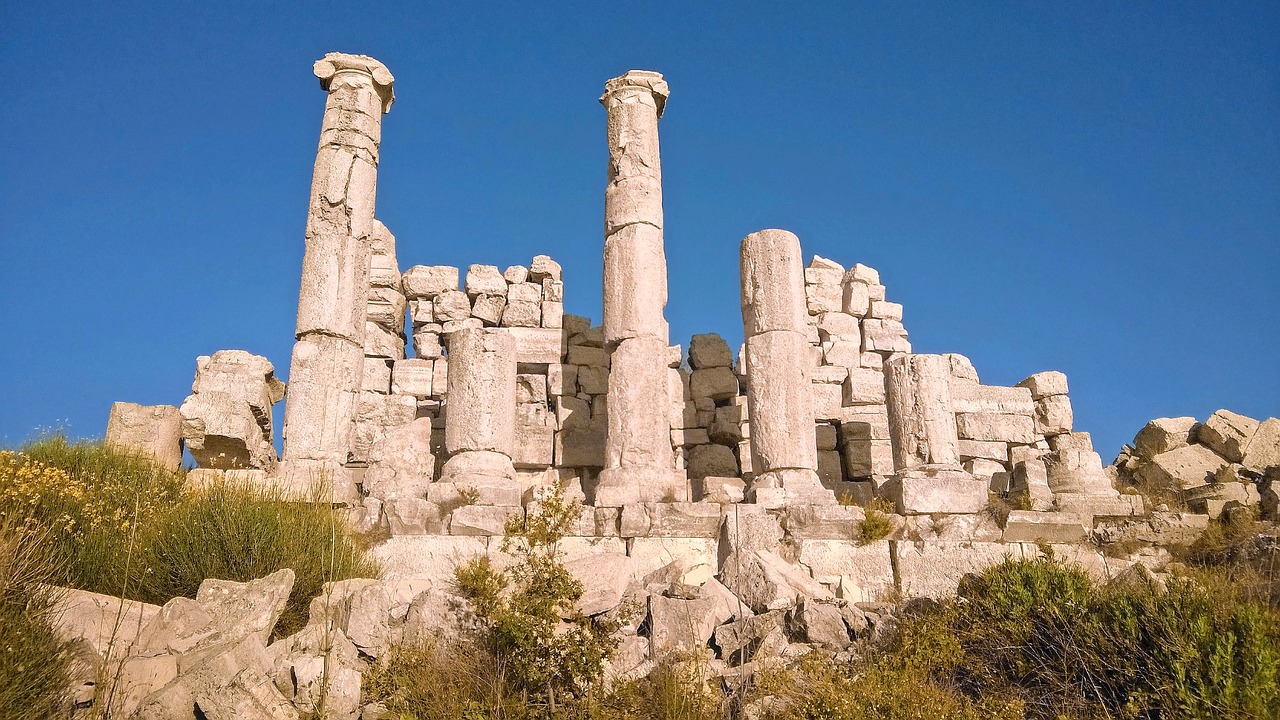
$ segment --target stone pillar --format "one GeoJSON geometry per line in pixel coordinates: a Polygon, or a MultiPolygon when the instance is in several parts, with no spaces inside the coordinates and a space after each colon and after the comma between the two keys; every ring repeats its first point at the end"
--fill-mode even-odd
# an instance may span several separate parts
{"type": "Polygon", "coordinates": [[[475,503],[490,505],[520,505],[520,491],[512,461],[516,421],[517,391],[517,365],[515,337],[506,329],[486,328],[466,328],[451,333],[448,339],[449,367],[445,408],[445,448],[449,456],[443,467],[438,482],[476,491],[475,503]]]}
{"type": "Polygon", "coordinates": [[[788,231],[769,229],[748,235],[741,244],[741,303],[744,327],[748,415],[750,419],[751,463],[755,476],[747,497],[754,502],[775,506],[787,502],[835,504],[834,493],[822,487],[817,474],[817,444],[810,381],[806,371],[810,364],[806,321],[806,297],[799,239],[788,231]]]}
{"type": "Polygon", "coordinates": [[[607,82],[601,101],[608,111],[607,131],[610,157],[605,200],[604,296],[603,325],[606,346],[611,352],[611,368],[607,391],[608,423],[604,465],[594,499],[597,506],[620,506],[634,502],[658,500],[670,491],[677,480],[667,411],[668,327],[663,315],[667,297],[660,162],[657,124],[670,91],[659,72],[633,70],[607,82]]]}
{"type": "Polygon", "coordinates": [[[297,342],[292,353],[285,418],[284,462],[279,473],[285,486],[303,490],[318,481],[331,485],[336,503],[355,500],[354,487],[344,467],[350,452],[353,426],[362,377],[371,252],[370,236],[374,231],[375,190],[379,151],[381,117],[393,103],[393,77],[383,64],[366,56],[330,53],[315,63],[313,71],[328,94],[313,175],[296,328],[297,342]]]}
{"type": "Polygon", "coordinates": [[[960,467],[956,421],[950,393],[950,361],[947,355],[914,354],[900,356],[885,362],[886,399],[895,470],[899,472],[930,466],[960,467]]]}

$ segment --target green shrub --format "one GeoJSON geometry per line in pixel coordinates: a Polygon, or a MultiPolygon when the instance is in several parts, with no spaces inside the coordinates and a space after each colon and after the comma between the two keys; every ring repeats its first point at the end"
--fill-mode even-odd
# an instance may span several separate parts
{"type": "Polygon", "coordinates": [[[1025,702],[1028,715],[1041,718],[1105,716],[1130,718],[1189,719],[1266,717],[1280,702],[1280,619],[1265,606],[1214,596],[1190,581],[1174,579],[1165,591],[1150,581],[1096,588],[1080,569],[1045,558],[1020,561],[1008,560],[966,580],[952,603],[933,613],[904,621],[895,654],[932,678],[961,688],[971,697],[1016,697],[1025,702]],[[944,629],[955,637],[955,646],[937,653],[918,638],[936,637],[944,629]]]}
{"type": "Polygon", "coordinates": [[[57,577],[59,569],[47,551],[47,542],[42,531],[29,529],[7,520],[0,520],[0,635],[0,718],[7,720],[41,720],[66,712],[71,657],[69,645],[59,640],[50,623],[59,596],[48,583],[57,577]]]}
{"type": "Polygon", "coordinates": [[[502,571],[495,570],[484,557],[459,566],[455,576],[459,587],[474,607],[484,626],[486,647],[500,663],[512,688],[528,698],[531,704],[553,714],[562,705],[581,700],[598,687],[603,670],[618,641],[611,636],[616,627],[612,623],[583,616],[573,608],[583,592],[582,584],[572,577],[559,560],[557,546],[579,514],[579,504],[566,502],[558,489],[543,499],[538,510],[523,520],[515,517],[508,523],[502,549],[516,558],[514,564],[502,571]]]}
{"type": "Polygon", "coordinates": [[[147,459],[92,443],[75,443],[56,437],[38,441],[17,452],[0,452],[0,518],[43,531],[48,552],[68,559],[58,582],[87,590],[160,604],[178,596],[193,597],[205,578],[248,581],[286,567],[294,570],[297,580],[276,634],[286,634],[304,626],[309,599],[319,594],[325,581],[374,576],[378,568],[363,554],[329,505],[299,501],[277,491],[224,483],[197,490],[185,486],[185,473],[167,471],[147,459]]]}

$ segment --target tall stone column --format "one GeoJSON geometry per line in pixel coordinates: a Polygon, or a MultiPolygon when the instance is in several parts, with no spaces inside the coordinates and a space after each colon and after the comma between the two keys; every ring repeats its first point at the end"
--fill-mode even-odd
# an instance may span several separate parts
{"type": "Polygon", "coordinates": [[[607,393],[608,421],[604,468],[600,475],[595,501],[598,506],[616,506],[660,499],[672,486],[676,478],[667,409],[668,327],[663,315],[667,297],[658,124],[669,92],[667,84],[657,72],[634,70],[608,81],[601,101],[608,113],[607,130],[610,158],[605,199],[604,297],[603,324],[606,346],[611,350],[611,368],[607,393]]]}
{"type": "Polygon", "coordinates": [[[817,474],[817,444],[810,381],[806,373],[809,364],[804,277],[799,239],[788,231],[769,229],[748,235],[741,244],[741,302],[744,326],[751,461],[755,474],[748,496],[754,502],[771,505],[787,503],[834,504],[834,494],[822,486],[817,474]]]}
{"type": "Polygon", "coordinates": [[[393,77],[383,64],[367,56],[331,53],[315,63],[313,69],[327,95],[311,189],[296,330],[297,342],[292,352],[284,429],[284,458],[279,477],[288,488],[306,489],[321,481],[332,488],[334,502],[355,500],[355,489],[344,466],[348,459],[361,381],[369,280],[381,119],[393,104],[393,77]]]}
{"type": "Polygon", "coordinates": [[[520,493],[512,460],[516,423],[517,389],[517,362],[515,338],[508,330],[493,328],[467,328],[450,333],[448,340],[449,366],[445,407],[445,448],[449,456],[442,469],[439,482],[473,490],[478,493],[475,502],[492,505],[519,505],[520,493]]]}

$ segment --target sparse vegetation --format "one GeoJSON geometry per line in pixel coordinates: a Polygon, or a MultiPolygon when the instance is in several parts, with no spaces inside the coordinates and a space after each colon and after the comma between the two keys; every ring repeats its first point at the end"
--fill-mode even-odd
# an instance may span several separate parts
{"type": "Polygon", "coordinates": [[[0,520],[0,628],[4,637],[0,640],[0,718],[7,720],[42,720],[53,717],[63,704],[67,690],[71,656],[68,645],[57,638],[51,624],[58,593],[48,584],[58,573],[56,559],[50,556],[42,545],[44,531],[27,529],[8,520],[0,520]]]}
{"type": "Polygon", "coordinates": [[[892,504],[883,499],[878,498],[871,501],[865,508],[865,517],[859,527],[857,539],[859,543],[866,545],[886,537],[893,531],[894,527],[890,517],[894,510],[892,504]]]}
{"type": "Polygon", "coordinates": [[[308,602],[327,580],[373,576],[378,568],[362,554],[331,509],[321,504],[296,502],[280,493],[241,485],[219,484],[200,489],[187,488],[183,472],[170,472],[145,459],[92,443],[75,443],[56,437],[38,441],[17,452],[0,452],[0,519],[41,536],[41,547],[52,556],[66,558],[55,580],[72,587],[159,604],[179,595],[193,596],[202,580],[211,577],[245,582],[288,566],[298,575],[290,601],[276,630],[280,635],[295,631],[305,623],[308,602]]]}

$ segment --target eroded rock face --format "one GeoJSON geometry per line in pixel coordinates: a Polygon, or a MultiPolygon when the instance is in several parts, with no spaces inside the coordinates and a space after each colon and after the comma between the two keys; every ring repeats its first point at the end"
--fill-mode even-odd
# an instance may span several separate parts
{"type": "Polygon", "coordinates": [[[181,405],[182,431],[186,446],[200,467],[224,470],[250,468],[273,470],[276,463],[272,406],[283,398],[286,385],[275,378],[273,365],[267,359],[239,350],[223,350],[197,359],[197,371],[191,394],[181,405]]]}

